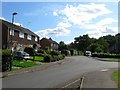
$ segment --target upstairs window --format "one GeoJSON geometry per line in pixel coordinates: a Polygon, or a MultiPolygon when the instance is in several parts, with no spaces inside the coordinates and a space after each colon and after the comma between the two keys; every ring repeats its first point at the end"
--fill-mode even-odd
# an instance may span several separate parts
{"type": "Polygon", "coordinates": [[[24,38],[24,33],[23,32],[19,32],[19,36],[20,38],[24,38]]]}
{"type": "Polygon", "coordinates": [[[36,43],[38,40],[36,36],[35,39],[36,43]]]}
{"type": "Polygon", "coordinates": [[[30,40],[31,40],[31,35],[27,35],[27,39],[30,40]]]}
{"type": "Polygon", "coordinates": [[[14,36],[14,30],[11,28],[9,28],[10,35],[14,36]]]}

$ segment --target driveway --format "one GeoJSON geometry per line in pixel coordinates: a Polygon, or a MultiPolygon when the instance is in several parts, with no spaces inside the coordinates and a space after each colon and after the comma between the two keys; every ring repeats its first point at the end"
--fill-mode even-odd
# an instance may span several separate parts
{"type": "Polygon", "coordinates": [[[98,70],[98,71],[103,69],[118,68],[118,63],[116,62],[107,62],[96,60],[92,58],[83,56],[74,56],[72,57],[66,57],[66,58],[68,61],[61,64],[58,64],[43,70],[38,71],[34,72],[28,73],[17,75],[7,77],[2,80],[3,81],[2,85],[3,83],[3,88],[60,88],[69,83],[77,79],[82,75],[85,73],[96,71],[98,70]]]}

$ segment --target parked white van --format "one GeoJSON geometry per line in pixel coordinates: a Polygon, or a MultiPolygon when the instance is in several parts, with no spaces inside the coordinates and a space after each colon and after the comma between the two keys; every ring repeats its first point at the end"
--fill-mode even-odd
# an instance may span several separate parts
{"type": "Polygon", "coordinates": [[[91,51],[85,51],[85,56],[91,56],[91,54],[92,56],[91,51]]]}

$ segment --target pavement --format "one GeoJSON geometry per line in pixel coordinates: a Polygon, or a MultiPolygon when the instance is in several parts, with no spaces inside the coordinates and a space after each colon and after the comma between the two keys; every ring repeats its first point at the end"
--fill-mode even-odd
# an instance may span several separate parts
{"type": "MultiPolygon", "coordinates": [[[[117,88],[117,86],[115,82],[113,80],[112,82],[111,76],[113,71],[118,70],[116,69],[103,69],[103,70],[91,72],[84,73],[81,77],[80,75],[80,78],[76,80],[61,88],[61,89],[64,88],[75,88],[79,89],[82,88],[80,89],[89,88],[117,88]]],[[[65,58],[65,59],[55,62],[47,63],[39,63],[39,65],[27,68],[23,68],[19,70],[16,70],[7,72],[3,72],[2,75],[3,77],[15,75],[19,74],[28,73],[36,71],[43,70],[56,65],[60,65],[71,61],[69,60],[65,58]]]]}
{"type": "Polygon", "coordinates": [[[85,73],[78,79],[76,80],[71,83],[70,83],[67,85],[63,87],[62,86],[62,90],[64,88],[76,88],[76,90],[84,90],[84,89],[86,90],[89,89],[87,90],[92,89],[96,90],[101,89],[106,89],[104,88],[109,89],[119,90],[116,88],[118,88],[117,84],[112,80],[112,72],[113,72],[118,69],[103,69],[103,70],[91,72],[85,73]]]}

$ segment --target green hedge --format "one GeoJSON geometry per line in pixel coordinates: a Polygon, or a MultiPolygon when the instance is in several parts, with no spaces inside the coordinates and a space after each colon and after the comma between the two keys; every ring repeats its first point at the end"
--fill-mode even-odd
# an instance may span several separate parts
{"type": "Polygon", "coordinates": [[[93,57],[106,58],[120,58],[120,54],[114,54],[102,53],[93,53],[92,56],[93,57]]]}
{"type": "Polygon", "coordinates": [[[2,57],[2,72],[11,70],[12,66],[12,60],[11,62],[12,58],[11,50],[0,50],[0,54],[2,57]]]}
{"type": "Polygon", "coordinates": [[[0,50],[0,55],[11,55],[11,50],[0,50]]]}

